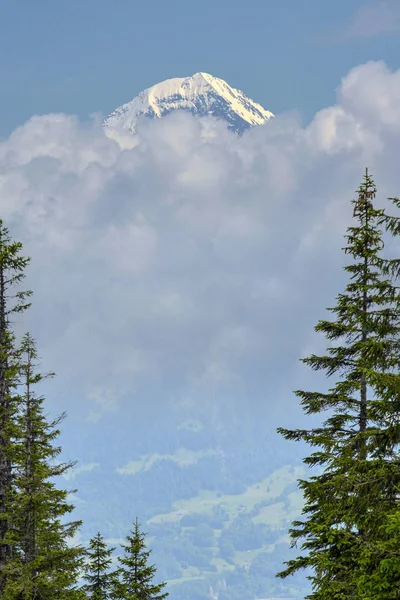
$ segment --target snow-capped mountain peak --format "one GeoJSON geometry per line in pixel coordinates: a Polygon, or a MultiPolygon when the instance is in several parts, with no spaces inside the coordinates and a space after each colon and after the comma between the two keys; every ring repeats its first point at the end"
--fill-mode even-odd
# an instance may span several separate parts
{"type": "Polygon", "coordinates": [[[128,131],[134,133],[137,122],[144,117],[151,118],[159,118],[176,110],[186,110],[197,116],[212,115],[227,122],[229,128],[239,133],[252,126],[265,124],[274,115],[252,100],[241,91],[231,87],[223,80],[203,72],[199,72],[190,77],[168,79],[145,90],[132,100],[113,111],[104,121],[104,125],[107,135],[114,137],[113,133],[128,131]]]}

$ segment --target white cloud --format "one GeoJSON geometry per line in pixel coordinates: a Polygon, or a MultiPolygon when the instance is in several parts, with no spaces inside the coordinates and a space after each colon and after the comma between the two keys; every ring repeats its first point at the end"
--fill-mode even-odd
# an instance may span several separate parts
{"type": "MultiPolygon", "coordinates": [[[[68,480],[73,479],[80,473],[85,472],[89,472],[99,467],[99,463],[87,463],[89,464],[84,464],[78,467],[73,467],[72,471],[66,472],[62,475],[64,478],[68,480]]],[[[76,499],[75,495],[74,498],[76,499]]]]}
{"type": "Polygon", "coordinates": [[[35,116],[0,144],[0,193],[3,219],[14,237],[23,241],[26,254],[32,256],[28,285],[35,290],[33,306],[19,330],[29,328],[37,338],[45,370],[54,369],[58,375],[53,385],[68,386],[81,399],[70,402],[87,419],[96,420],[124,406],[124,416],[134,413],[139,403],[204,402],[206,398],[246,394],[247,382],[260,381],[258,401],[263,403],[270,386],[290,386],[290,376],[305,346],[312,344],[312,328],[345,285],[343,245],[346,227],[351,224],[351,200],[368,164],[379,186],[379,205],[388,205],[384,198],[400,193],[400,177],[397,161],[400,149],[400,72],[391,72],[383,62],[373,62],[350,70],[339,87],[337,105],[321,110],[305,129],[294,115],[284,115],[238,139],[212,118],[200,121],[181,113],[143,124],[130,149],[106,138],[97,123],[85,124],[68,115],[35,116]]]}
{"type": "Polygon", "coordinates": [[[94,245],[91,253],[92,257],[102,259],[109,264],[109,266],[115,270],[120,270],[126,273],[140,273],[148,269],[151,262],[155,255],[157,244],[157,235],[153,227],[149,226],[143,217],[140,214],[133,223],[129,223],[124,227],[118,227],[112,224],[107,228],[102,238],[94,245]]]}

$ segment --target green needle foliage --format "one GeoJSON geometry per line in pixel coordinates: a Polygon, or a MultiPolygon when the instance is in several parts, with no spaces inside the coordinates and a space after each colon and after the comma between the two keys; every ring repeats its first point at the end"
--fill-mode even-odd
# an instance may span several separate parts
{"type": "Polygon", "coordinates": [[[118,557],[119,562],[124,566],[118,570],[118,575],[122,575],[122,581],[115,586],[113,597],[114,599],[133,600],[162,600],[168,596],[168,593],[161,593],[166,584],[165,582],[157,585],[152,583],[157,567],[148,565],[148,560],[151,550],[146,550],[145,539],[145,534],[141,533],[137,518],[131,536],[126,536],[129,543],[127,546],[122,545],[125,551],[125,557],[122,558],[118,557]]]}
{"type": "Polygon", "coordinates": [[[326,465],[324,472],[308,481],[298,480],[307,502],[302,513],[309,515],[306,521],[295,521],[289,532],[292,538],[291,547],[297,546],[297,539],[306,538],[301,547],[310,551],[308,555],[286,562],[287,568],[276,575],[282,579],[302,568],[312,567],[316,576],[311,577],[313,592],[305,598],[316,600],[394,600],[400,598],[399,557],[400,520],[399,515],[400,461],[396,448],[400,442],[400,376],[398,372],[400,361],[400,299],[397,286],[392,283],[400,274],[400,259],[384,259],[378,255],[383,248],[381,224],[386,222],[386,229],[396,235],[400,232],[399,221],[396,217],[388,217],[383,210],[374,209],[372,201],[376,194],[375,184],[367,172],[359,189],[353,215],[360,223],[347,229],[348,246],[343,249],[353,257],[354,263],[343,268],[352,275],[344,293],[337,296],[337,307],[327,309],[337,314],[336,321],[319,321],[314,330],[323,332],[328,339],[343,341],[339,346],[327,348],[328,356],[311,356],[301,360],[316,370],[324,369],[328,376],[339,373],[342,377],[327,394],[295,390],[307,415],[333,409],[334,414],[323,423],[323,427],[310,430],[276,430],[289,440],[304,440],[323,449],[303,460],[307,465],[326,465]],[[374,398],[368,397],[368,385],[373,391],[374,398]]]}
{"type": "Polygon", "coordinates": [[[6,564],[13,556],[13,548],[8,542],[8,533],[13,527],[9,512],[9,505],[13,493],[12,488],[12,466],[13,444],[12,439],[16,433],[13,418],[18,408],[13,393],[18,372],[18,353],[15,349],[15,337],[10,328],[10,316],[16,313],[21,313],[31,305],[26,300],[31,296],[31,291],[12,291],[21,283],[25,276],[24,271],[30,260],[19,255],[23,244],[11,240],[8,230],[0,219],[0,597],[6,585],[6,564]]]}
{"type": "Polygon", "coordinates": [[[111,555],[115,548],[108,549],[99,531],[95,537],[90,540],[90,548],[86,551],[86,555],[89,559],[84,568],[85,572],[84,579],[89,582],[81,588],[91,600],[107,600],[111,597],[111,593],[116,583],[117,579],[114,573],[110,573],[109,569],[112,563],[111,555]]]}
{"type": "Polygon", "coordinates": [[[44,376],[35,372],[37,354],[34,341],[27,333],[21,343],[20,382],[24,392],[19,397],[19,414],[14,418],[19,436],[14,445],[14,457],[15,472],[13,484],[15,488],[11,509],[13,528],[9,535],[10,543],[15,550],[13,558],[8,561],[6,569],[7,582],[2,595],[3,600],[49,600],[80,597],[74,585],[79,576],[79,570],[83,562],[84,550],[78,547],[68,547],[67,539],[73,537],[82,522],[78,521],[62,524],[61,519],[66,513],[70,513],[74,507],[66,502],[67,490],[58,490],[50,479],[65,472],[76,463],[51,464],[61,451],[61,447],[53,447],[53,441],[60,433],[57,426],[66,414],[47,424],[43,411],[43,397],[34,395],[34,386],[53,373],[44,376]]]}
{"type": "MultiPolygon", "coordinates": [[[[365,600],[390,600],[400,598],[400,489],[398,476],[400,460],[400,451],[398,446],[400,437],[400,426],[399,373],[385,372],[375,377],[377,394],[385,410],[386,422],[386,430],[380,431],[381,438],[385,444],[389,443],[389,448],[387,452],[387,459],[391,461],[393,468],[393,474],[391,490],[394,501],[394,507],[387,511],[387,518],[383,519],[378,529],[378,535],[363,544],[360,554],[357,572],[359,591],[365,600]],[[392,444],[394,449],[389,452],[392,444]]],[[[400,218],[385,215],[379,218],[379,224],[384,223],[386,230],[396,236],[400,235],[400,218]]],[[[382,265],[382,272],[398,278],[400,270],[399,266],[400,260],[396,259],[382,265]]],[[[398,362],[394,359],[389,364],[389,368],[398,370],[398,362]]],[[[395,205],[400,208],[400,201],[396,198],[389,198],[395,205]]],[[[376,417],[381,418],[380,407],[378,403],[376,417]]]]}

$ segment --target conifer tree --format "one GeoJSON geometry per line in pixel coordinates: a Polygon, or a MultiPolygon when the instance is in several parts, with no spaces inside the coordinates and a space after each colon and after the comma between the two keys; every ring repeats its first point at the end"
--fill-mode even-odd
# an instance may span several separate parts
{"type": "Polygon", "coordinates": [[[15,349],[15,337],[10,326],[10,316],[16,313],[21,313],[31,305],[27,301],[32,291],[20,291],[10,294],[21,282],[25,276],[24,271],[30,260],[21,256],[22,243],[11,241],[8,230],[0,219],[0,597],[6,585],[6,565],[13,556],[13,548],[8,542],[8,532],[13,528],[9,512],[9,504],[13,495],[12,478],[12,459],[13,449],[12,438],[15,434],[15,426],[13,420],[17,407],[13,392],[15,388],[15,380],[18,373],[18,353],[15,349]]]}
{"type": "MultiPolygon", "coordinates": [[[[361,549],[356,575],[359,592],[365,600],[391,600],[400,598],[400,486],[393,485],[393,496],[396,500],[394,508],[387,513],[387,517],[379,527],[378,534],[374,539],[364,543],[361,549]]],[[[380,398],[390,402],[392,409],[391,422],[386,436],[399,442],[400,420],[398,415],[399,409],[399,387],[398,374],[386,373],[378,375],[376,385],[380,398]]],[[[384,223],[386,230],[396,236],[400,235],[400,217],[384,215],[378,219],[378,224],[384,223]]],[[[395,278],[399,278],[400,270],[400,258],[382,265],[382,272],[395,278]]],[[[400,448],[391,452],[391,458],[394,468],[398,468],[400,460],[400,448]]],[[[396,206],[400,209],[400,200],[396,198],[389,198],[396,206]]]]}
{"type": "MultiPolygon", "coordinates": [[[[395,522],[398,511],[398,487],[400,483],[400,463],[395,449],[400,442],[400,376],[398,372],[400,361],[400,296],[393,280],[399,276],[400,259],[384,259],[377,254],[383,249],[382,232],[377,226],[388,219],[383,209],[374,209],[372,201],[376,194],[374,182],[366,171],[363,183],[359,189],[353,215],[359,222],[358,226],[348,228],[348,245],[344,250],[352,255],[354,263],[343,268],[352,275],[344,294],[339,293],[337,307],[327,309],[337,314],[336,321],[320,320],[314,330],[324,332],[329,340],[346,339],[346,344],[328,348],[329,356],[312,356],[301,360],[316,370],[325,369],[328,377],[338,372],[343,376],[328,393],[295,391],[307,415],[334,409],[334,414],[323,423],[323,427],[310,430],[277,429],[287,440],[304,441],[323,448],[302,461],[309,465],[326,465],[324,472],[308,481],[299,479],[299,485],[304,491],[306,503],[302,513],[310,515],[307,520],[294,522],[289,532],[292,538],[291,547],[297,546],[297,539],[306,538],[301,548],[310,550],[309,555],[285,562],[288,567],[276,575],[283,578],[302,568],[313,567],[315,576],[308,577],[312,582],[313,592],[305,598],[315,600],[367,600],[366,592],[379,578],[376,558],[380,545],[385,547],[389,557],[396,559],[392,549],[398,544],[398,534],[387,523],[390,514],[395,522]],[[375,399],[368,397],[368,385],[374,392],[375,399]],[[391,279],[383,278],[390,273],[391,279]]],[[[399,597],[400,584],[399,580],[390,583],[385,595],[368,595],[371,600],[393,600],[399,597]]],[[[392,221],[387,222],[387,229],[396,227],[392,221]]]]}
{"type": "Polygon", "coordinates": [[[115,573],[110,573],[109,569],[112,563],[111,556],[116,547],[107,549],[107,545],[104,541],[102,536],[99,531],[96,536],[90,540],[90,548],[86,551],[86,555],[89,559],[84,568],[85,574],[83,578],[89,582],[81,588],[92,600],[107,600],[111,597],[111,593],[116,582],[116,578],[115,573]]]}
{"type": "Polygon", "coordinates": [[[75,585],[83,559],[84,549],[77,547],[68,547],[67,540],[73,536],[82,522],[77,520],[63,525],[60,520],[66,513],[70,513],[74,507],[66,502],[68,491],[57,489],[50,478],[63,474],[76,463],[63,463],[55,465],[51,463],[61,452],[61,447],[53,447],[52,441],[60,434],[58,427],[65,413],[48,424],[43,409],[43,397],[34,394],[34,386],[46,378],[55,374],[42,375],[35,372],[37,354],[34,341],[27,333],[23,338],[21,346],[19,370],[23,392],[19,397],[19,412],[15,419],[18,435],[14,445],[15,474],[14,479],[15,489],[11,511],[14,528],[9,534],[10,543],[16,550],[13,559],[9,560],[6,567],[7,583],[3,591],[2,600],[32,600],[37,598],[48,600],[82,597],[75,585]]]}
{"type": "Polygon", "coordinates": [[[115,584],[112,597],[116,600],[118,599],[129,600],[162,600],[170,594],[161,592],[167,583],[156,584],[152,583],[156,570],[155,565],[148,565],[148,559],[152,550],[146,550],[145,538],[145,534],[140,531],[140,526],[136,517],[134,530],[130,532],[132,536],[127,535],[128,545],[122,545],[125,551],[125,556],[122,558],[118,557],[118,561],[123,565],[116,573],[118,576],[122,576],[122,581],[115,584]]]}

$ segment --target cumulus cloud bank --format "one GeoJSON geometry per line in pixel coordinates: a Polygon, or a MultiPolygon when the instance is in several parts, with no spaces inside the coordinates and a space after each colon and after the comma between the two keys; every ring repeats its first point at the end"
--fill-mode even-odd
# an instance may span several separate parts
{"type": "MultiPolygon", "coordinates": [[[[239,139],[215,119],[198,120],[184,112],[142,124],[131,145],[106,138],[98,122],[83,123],[73,116],[58,114],[33,117],[0,144],[0,181],[1,215],[14,238],[21,240],[32,262],[28,272],[28,285],[35,291],[31,312],[19,327],[36,335],[44,368],[56,370],[58,385],[74,389],[82,418],[99,419],[109,411],[130,410],[149,389],[154,403],[183,405],[228,396],[248,402],[268,403],[268,390],[299,388],[307,367],[299,366],[298,359],[329,345],[312,331],[317,320],[329,316],[325,311],[345,285],[343,236],[351,221],[351,200],[367,165],[375,177],[379,192],[378,205],[394,209],[384,198],[400,194],[398,159],[400,148],[400,71],[390,71],[383,62],[372,62],[350,70],[338,89],[336,104],[317,113],[305,128],[294,114],[278,116],[266,126],[252,129],[239,139]]],[[[308,379],[314,390],[316,380],[314,374],[308,379]]],[[[286,402],[298,403],[293,395],[286,402]]]]}

